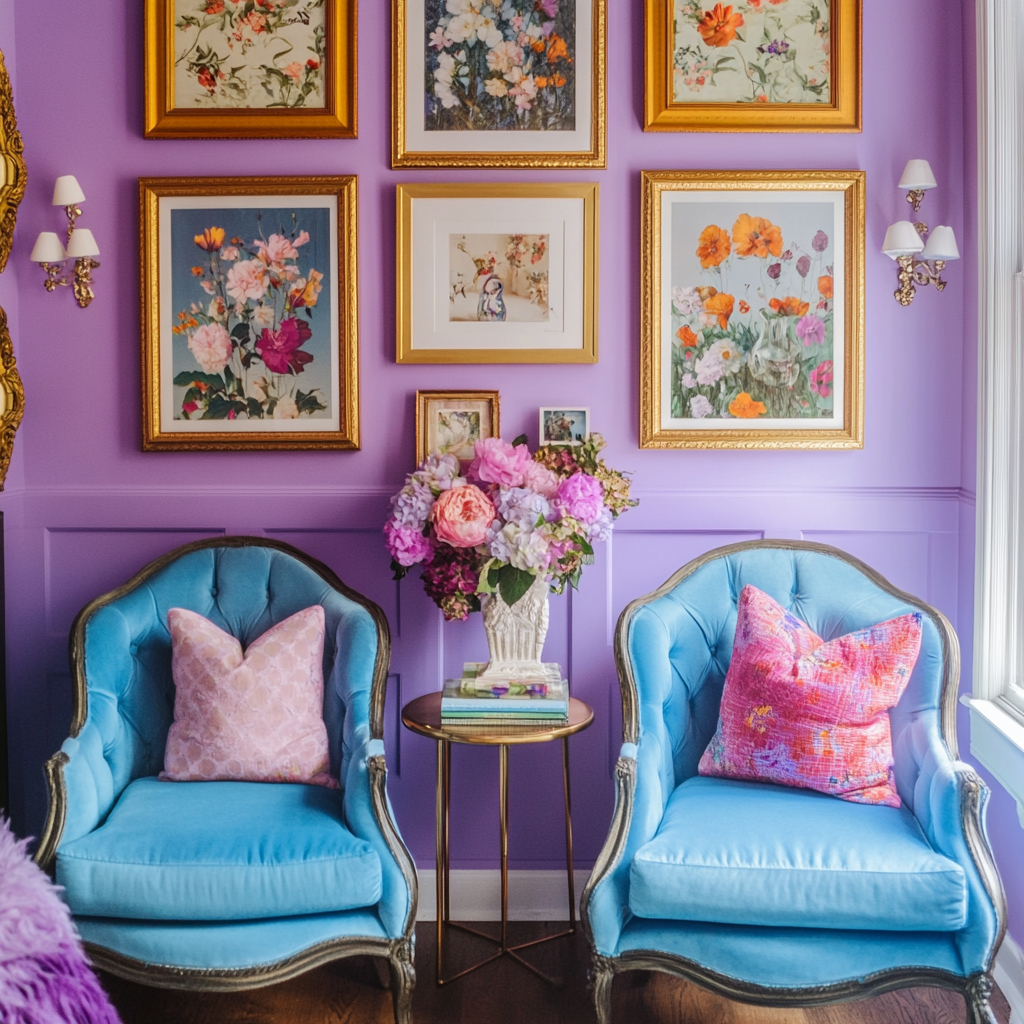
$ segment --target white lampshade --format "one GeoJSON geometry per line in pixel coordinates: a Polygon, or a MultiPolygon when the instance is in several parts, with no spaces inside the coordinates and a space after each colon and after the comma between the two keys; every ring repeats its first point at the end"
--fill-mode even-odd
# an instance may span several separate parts
{"type": "Polygon", "coordinates": [[[57,178],[51,205],[60,206],[74,205],[86,199],[74,175],[64,175],[57,178]]]}
{"type": "Polygon", "coordinates": [[[899,183],[899,188],[924,191],[937,187],[937,183],[927,160],[921,159],[910,159],[907,164],[899,183]]]}
{"type": "Polygon", "coordinates": [[[100,251],[91,231],[83,228],[75,228],[72,232],[67,248],[67,254],[68,258],[76,259],[82,257],[88,257],[100,255],[100,251]]]}
{"type": "Polygon", "coordinates": [[[942,260],[947,261],[956,260],[960,257],[953,229],[948,226],[939,225],[934,228],[929,235],[924,249],[921,257],[928,260],[942,260]]]}
{"type": "Polygon", "coordinates": [[[891,224],[887,229],[882,249],[883,253],[895,260],[897,257],[916,254],[923,251],[925,244],[911,221],[903,220],[891,224]]]}
{"type": "Polygon", "coordinates": [[[41,232],[38,236],[30,255],[30,260],[39,263],[56,263],[64,261],[66,257],[64,247],[58,235],[53,232],[41,232]]]}

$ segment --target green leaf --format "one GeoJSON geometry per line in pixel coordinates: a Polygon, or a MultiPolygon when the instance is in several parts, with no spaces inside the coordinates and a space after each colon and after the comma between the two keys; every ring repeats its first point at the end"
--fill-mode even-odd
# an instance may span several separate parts
{"type": "Polygon", "coordinates": [[[482,594],[493,594],[495,590],[497,576],[495,571],[494,577],[495,583],[492,584],[492,569],[496,571],[495,559],[491,557],[484,565],[480,571],[478,580],[477,593],[482,594]]]}
{"type": "Polygon", "coordinates": [[[219,390],[223,391],[225,387],[225,381],[220,376],[201,372],[181,372],[174,378],[173,385],[179,387],[189,387],[199,383],[206,384],[219,390]]]}
{"type": "Polygon", "coordinates": [[[519,434],[512,442],[512,446],[515,447],[527,445],[528,443],[527,434],[519,434]]]}
{"type": "Polygon", "coordinates": [[[247,322],[243,322],[236,325],[231,332],[231,336],[240,344],[244,344],[248,342],[250,338],[250,328],[247,322]]]}
{"type": "Polygon", "coordinates": [[[398,581],[402,580],[408,572],[408,567],[402,565],[392,558],[390,566],[393,572],[393,580],[398,581]]]}
{"type": "Polygon", "coordinates": [[[250,419],[258,419],[263,418],[263,408],[260,402],[256,399],[250,396],[247,400],[247,413],[250,419]]]}
{"type": "Polygon", "coordinates": [[[505,564],[500,567],[497,572],[500,595],[508,606],[514,605],[527,591],[534,582],[536,578],[534,574],[528,571],[519,569],[510,564],[505,564]]]}

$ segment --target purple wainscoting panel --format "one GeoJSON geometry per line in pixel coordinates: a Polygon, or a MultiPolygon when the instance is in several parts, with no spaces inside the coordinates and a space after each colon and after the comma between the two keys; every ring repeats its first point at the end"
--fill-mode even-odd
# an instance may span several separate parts
{"type": "Polygon", "coordinates": [[[150,562],[176,547],[222,534],[222,530],[162,530],[135,528],[131,529],[51,529],[45,530],[45,612],[47,633],[65,645],[69,630],[76,615],[89,601],[125,584],[150,562]]]}

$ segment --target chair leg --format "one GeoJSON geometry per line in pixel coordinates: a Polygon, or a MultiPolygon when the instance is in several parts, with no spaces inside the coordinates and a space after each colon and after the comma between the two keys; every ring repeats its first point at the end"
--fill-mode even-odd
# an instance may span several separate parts
{"type": "Polygon", "coordinates": [[[391,986],[394,1009],[395,1024],[412,1024],[412,999],[416,978],[415,968],[413,962],[413,944],[409,941],[395,943],[389,962],[391,977],[391,986]]]}
{"type": "Polygon", "coordinates": [[[598,1024],[611,1024],[612,1010],[612,992],[614,977],[614,972],[610,960],[596,954],[593,958],[589,976],[589,980],[593,995],[598,1024]]]}
{"type": "Polygon", "coordinates": [[[989,973],[975,975],[968,979],[968,983],[964,993],[965,997],[967,1016],[967,1024],[997,1024],[996,1018],[991,1009],[990,1000],[993,984],[989,973]]]}

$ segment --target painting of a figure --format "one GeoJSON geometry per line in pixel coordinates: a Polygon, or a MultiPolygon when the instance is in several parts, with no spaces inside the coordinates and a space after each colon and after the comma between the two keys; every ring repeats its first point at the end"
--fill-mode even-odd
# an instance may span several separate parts
{"type": "Polygon", "coordinates": [[[542,323],[549,319],[549,236],[545,234],[450,234],[449,239],[449,321],[542,323]]]}

